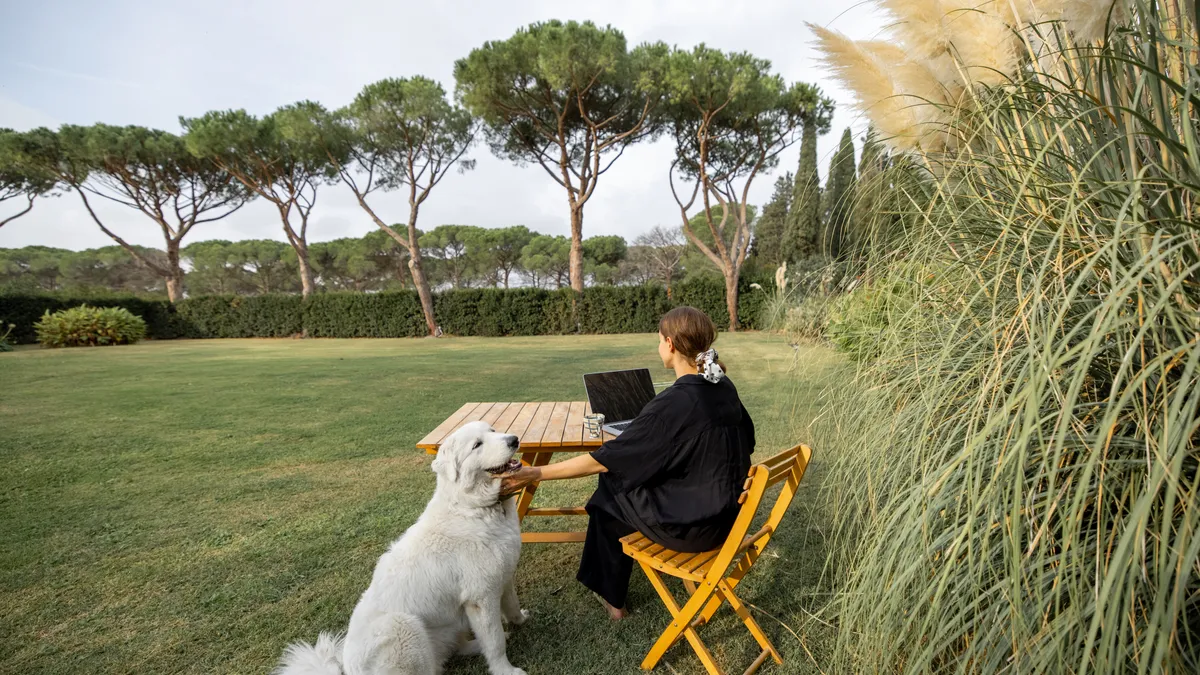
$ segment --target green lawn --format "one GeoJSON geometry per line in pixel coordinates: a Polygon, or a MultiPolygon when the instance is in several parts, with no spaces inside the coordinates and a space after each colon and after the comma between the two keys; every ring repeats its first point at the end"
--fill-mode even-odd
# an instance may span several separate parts
{"type": "MultiPolygon", "coordinates": [[[[159,342],[128,347],[64,350],[24,349],[0,358],[0,673],[265,673],[289,641],[344,627],[380,553],[417,517],[435,486],[428,457],[412,447],[421,436],[467,400],[577,400],[583,397],[581,372],[646,365],[665,381],[653,335],[416,340],[251,340],[159,342]]],[[[632,673],[669,617],[639,571],[631,591],[632,619],[613,625],[574,578],[579,544],[525,546],[517,580],[522,603],[534,613],[532,623],[510,636],[509,658],[532,674],[632,673]]],[[[758,618],[785,655],[787,672],[818,672],[804,646],[820,661],[831,646],[832,631],[809,616],[824,603],[815,586],[824,560],[820,523],[810,521],[808,503],[820,478],[819,460],[775,543],[745,584],[744,600],[775,616],[758,618]]],[[[760,334],[723,335],[717,344],[758,427],[759,458],[803,439],[823,378],[835,371],[840,359],[818,346],[793,350],[782,338],[760,334]]],[[[739,672],[757,652],[750,637],[725,609],[720,620],[702,630],[719,661],[739,672]]],[[[541,505],[580,502],[594,481],[552,484],[538,492],[541,505]]],[[[686,645],[677,645],[659,671],[686,673],[702,671],[686,645]]],[[[448,673],[486,673],[482,658],[455,658],[448,673]]]]}

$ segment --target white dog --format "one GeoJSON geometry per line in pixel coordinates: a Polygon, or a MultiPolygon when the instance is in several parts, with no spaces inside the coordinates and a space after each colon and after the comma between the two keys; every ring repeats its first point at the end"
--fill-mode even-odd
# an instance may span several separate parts
{"type": "Polygon", "coordinates": [[[437,675],[453,652],[485,655],[491,675],[526,675],[524,671],[509,664],[502,618],[516,626],[525,622],[529,614],[521,609],[512,583],[520,552],[520,529],[512,498],[501,503],[497,477],[520,467],[520,461],[512,457],[518,446],[518,437],[496,433],[486,422],[472,422],[447,437],[431,466],[437,477],[437,487],[424,513],[379,559],[371,583],[354,610],[344,637],[321,633],[315,646],[298,642],[287,648],[275,675],[437,675]],[[475,634],[475,640],[465,640],[468,629],[475,634]]]}

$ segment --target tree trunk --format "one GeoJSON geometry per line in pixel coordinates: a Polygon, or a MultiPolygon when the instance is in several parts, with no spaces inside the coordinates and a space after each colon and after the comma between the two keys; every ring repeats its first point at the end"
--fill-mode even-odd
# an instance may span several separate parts
{"type": "Polygon", "coordinates": [[[505,290],[509,289],[509,276],[510,272],[507,268],[504,271],[504,278],[503,283],[505,290]]]}
{"type": "Polygon", "coordinates": [[[421,257],[418,249],[414,249],[409,261],[409,269],[421,303],[424,316],[430,336],[437,336],[437,326],[435,321],[432,295],[421,264],[421,257]]]}
{"type": "Polygon", "coordinates": [[[181,276],[171,276],[166,279],[166,287],[169,303],[174,304],[180,300],[182,295],[182,280],[181,276]]]}
{"type": "Polygon", "coordinates": [[[582,226],[583,214],[582,205],[572,206],[571,217],[571,246],[569,258],[570,270],[570,285],[573,290],[582,293],[584,289],[583,255],[582,248],[582,226]]]}
{"type": "Polygon", "coordinates": [[[730,317],[729,331],[734,332],[738,331],[738,271],[729,269],[725,271],[726,291],[726,299],[727,307],[730,317]]]}
{"type": "Polygon", "coordinates": [[[407,264],[401,263],[403,264],[397,265],[396,272],[396,277],[399,282],[402,289],[407,286],[407,277],[405,272],[408,268],[407,264]]]}
{"type": "Polygon", "coordinates": [[[179,242],[167,240],[168,275],[166,279],[166,287],[169,301],[172,305],[182,299],[183,285],[183,272],[180,264],[179,247],[179,242]]]}
{"type": "Polygon", "coordinates": [[[665,278],[666,293],[669,301],[672,297],[672,289],[671,285],[672,277],[672,270],[667,270],[665,278]]]}
{"type": "MultiPolygon", "coordinates": [[[[408,264],[411,277],[418,294],[429,335],[433,337],[439,337],[439,328],[436,322],[432,294],[426,277],[423,270],[422,256],[417,234],[416,224],[419,212],[420,202],[415,199],[414,194],[410,194],[409,202],[410,206],[410,213],[407,225],[407,246],[410,258],[408,264]]],[[[378,224],[395,237],[395,233],[377,220],[378,224]]]]}
{"type": "Polygon", "coordinates": [[[302,285],[302,295],[305,299],[313,293],[314,289],[312,270],[308,260],[308,251],[305,243],[295,247],[298,260],[299,273],[302,285]]]}

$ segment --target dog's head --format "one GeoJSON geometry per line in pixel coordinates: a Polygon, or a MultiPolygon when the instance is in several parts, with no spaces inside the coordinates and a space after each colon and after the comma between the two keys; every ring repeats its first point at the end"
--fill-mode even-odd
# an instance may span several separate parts
{"type": "Polygon", "coordinates": [[[498,491],[498,482],[492,479],[520,468],[520,461],[513,456],[519,446],[519,439],[513,435],[497,433],[487,422],[478,421],[464,425],[452,433],[443,441],[431,466],[440,479],[468,488],[479,484],[494,485],[498,491]]]}

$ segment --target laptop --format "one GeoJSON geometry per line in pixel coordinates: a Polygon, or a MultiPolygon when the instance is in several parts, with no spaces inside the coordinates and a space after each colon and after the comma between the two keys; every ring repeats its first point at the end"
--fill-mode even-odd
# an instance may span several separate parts
{"type": "Polygon", "coordinates": [[[603,414],[605,419],[602,429],[615,436],[625,430],[640,413],[643,407],[655,397],[654,387],[649,370],[644,368],[629,370],[584,374],[584,383],[589,402],[593,413],[603,414]]]}

